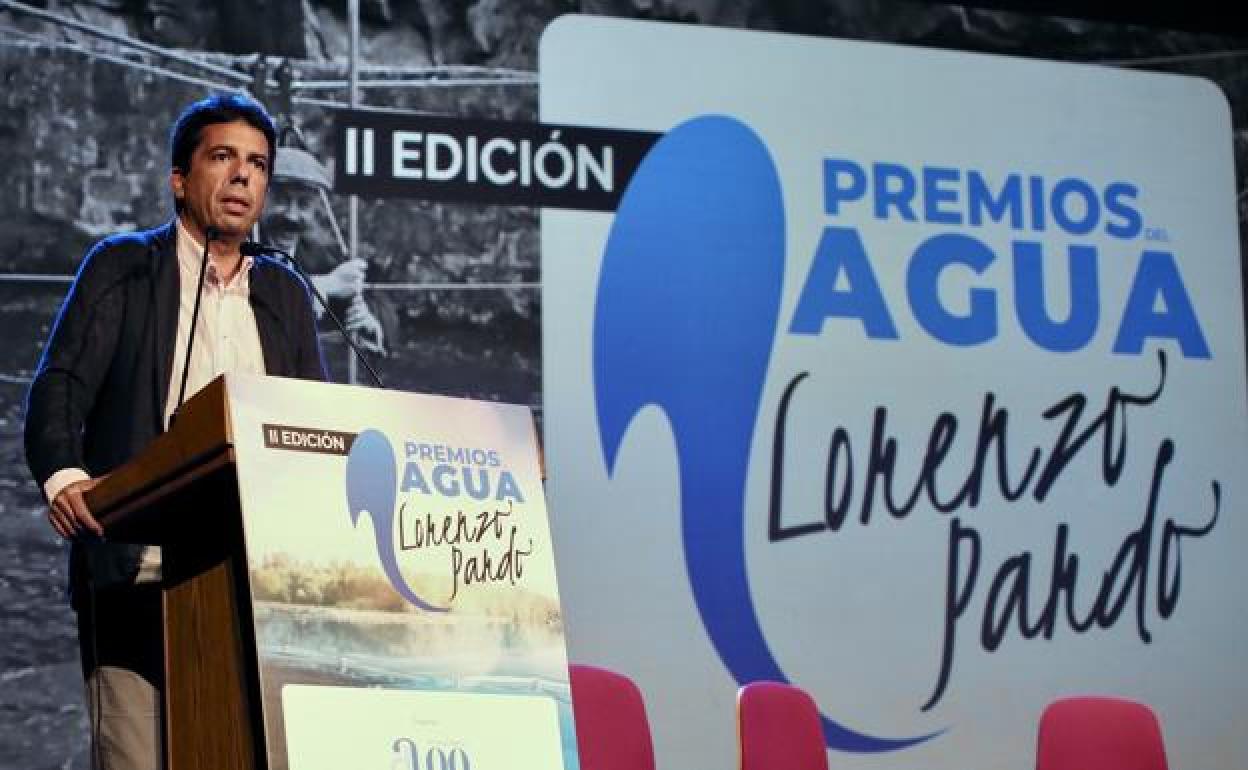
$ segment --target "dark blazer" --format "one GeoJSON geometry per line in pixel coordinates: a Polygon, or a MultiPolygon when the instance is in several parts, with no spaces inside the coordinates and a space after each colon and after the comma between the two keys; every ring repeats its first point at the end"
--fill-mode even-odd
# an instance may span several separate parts
{"type": "MultiPolygon", "coordinates": [[[[94,246],[84,259],[52,330],[29,393],[25,426],[26,460],[40,488],[56,470],[83,467],[92,477],[106,474],[136,455],[161,432],[166,398],[175,369],[174,352],[180,287],[176,251],[176,222],[153,230],[113,236],[94,246]]],[[[326,374],[316,335],[315,318],[306,287],[290,269],[266,257],[257,257],[250,275],[250,302],[255,315],[267,374],[323,380],[326,374]]],[[[137,573],[142,547],[107,543],[90,544],[93,576],[104,582],[129,579],[137,573]]],[[[81,542],[75,542],[71,557],[71,591],[78,583],[85,553],[81,542]]]]}

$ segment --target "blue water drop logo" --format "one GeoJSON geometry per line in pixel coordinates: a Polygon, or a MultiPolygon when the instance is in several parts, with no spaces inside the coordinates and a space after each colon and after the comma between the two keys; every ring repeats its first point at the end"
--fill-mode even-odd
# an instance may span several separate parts
{"type": "MultiPolygon", "coordinates": [[[[623,435],[638,411],[653,403],[666,413],[677,447],[681,486],[683,548],[688,576],[701,619],[719,656],[739,683],[762,680],[789,681],[771,653],[752,602],[744,552],[744,499],[749,454],[779,316],[785,256],[785,214],[779,177],[766,146],[750,128],[730,116],[704,116],[687,121],[666,134],[647,155],[622,198],[604,253],[597,296],[593,334],[593,374],[599,426],[607,470],[613,473],[623,435]]],[[[828,747],[853,752],[883,752],[906,748],[940,733],[897,739],[869,736],[823,716],[828,747]]]]}
{"type": "Polygon", "coordinates": [[[394,527],[397,498],[397,473],[396,458],[392,445],[383,433],[374,429],[369,429],[358,434],[347,457],[346,484],[347,506],[353,526],[358,526],[361,515],[371,518],[378,557],[385,575],[397,592],[405,599],[421,609],[432,612],[446,612],[449,608],[436,606],[416,594],[408,585],[399,568],[394,541],[394,527]]]}

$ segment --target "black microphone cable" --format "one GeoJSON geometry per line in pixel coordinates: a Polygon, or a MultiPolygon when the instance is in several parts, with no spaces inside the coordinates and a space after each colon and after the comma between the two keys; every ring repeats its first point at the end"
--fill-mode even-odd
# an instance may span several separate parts
{"type": "Polygon", "coordinates": [[[364,366],[379,389],[387,389],[379,375],[355,343],[352,337],[336,314],[331,309],[327,301],[315,286],[310,277],[294,257],[286,251],[252,241],[244,241],[240,246],[240,251],[243,256],[277,255],[285,259],[297,273],[306,287],[314,296],[324,311],[331,319],[357,358],[364,366]]]}

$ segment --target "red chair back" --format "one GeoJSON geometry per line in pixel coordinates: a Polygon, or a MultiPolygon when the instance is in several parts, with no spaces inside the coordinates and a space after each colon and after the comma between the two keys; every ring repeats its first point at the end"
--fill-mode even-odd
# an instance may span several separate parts
{"type": "Polygon", "coordinates": [[[570,664],[570,685],[581,770],[654,770],[655,764],[652,741],[643,699],[640,691],[631,679],[606,669],[580,664],[570,664]]]}
{"type": "Polygon", "coordinates": [[[753,682],[742,687],[738,694],[737,708],[740,770],[828,770],[828,756],[818,709],[812,698],[803,690],[793,685],[773,682],[753,682]]]}
{"type": "Polygon", "coordinates": [[[1041,717],[1038,733],[1036,769],[1041,770],[1167,770],[1167,762],[1159,723],[1152,710],[1143,704],[1117,698],[1086,696],[1060,699],[1047,706],[1041,717]]]}

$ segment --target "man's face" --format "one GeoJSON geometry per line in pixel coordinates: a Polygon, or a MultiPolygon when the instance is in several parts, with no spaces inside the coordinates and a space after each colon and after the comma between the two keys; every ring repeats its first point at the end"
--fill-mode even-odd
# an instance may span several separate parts
{"type": "Polygon", "coordinates": [[[205,231],[210,225],[220,232],[222,240],[236,242],[247,238],[263,208],[269,177],[269,144],[264,134],[244,121],[208,125],[202,131],[199,144],[192,152],[189,171],[176,169],[171,173],[171,185],[175,196],[182,204],[182,221],[202,243],[205,231]]]}
{"type": "Polygon", "coordinates": [[[319,191],[315,186],[290,179],[278,178],[273,181],[262,225],[264,238],[280,249],[295,255],[301,237],[312,237],[317,224],[316,217],[317,207],[321,205],[319,191]]]}

